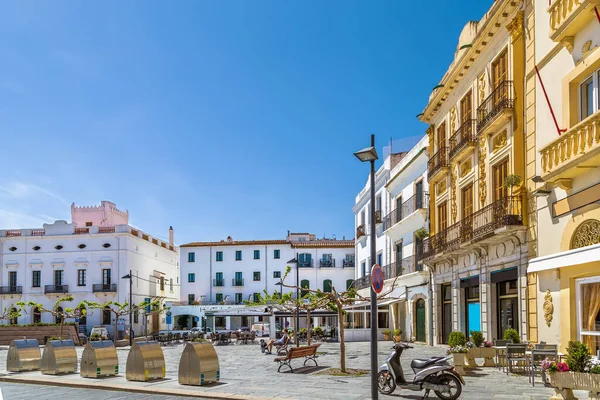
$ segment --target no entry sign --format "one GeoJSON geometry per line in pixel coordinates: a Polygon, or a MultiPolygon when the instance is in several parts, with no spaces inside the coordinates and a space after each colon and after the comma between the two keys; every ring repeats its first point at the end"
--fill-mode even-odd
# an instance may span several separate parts
{"type": "Polygon", "coordinates": [[[371,273],[371,284],[374,291],[379,294],[383,290],[384,284],[384,275],[382,270],[379,264],[375,264],[372,268],[371,273]]]}

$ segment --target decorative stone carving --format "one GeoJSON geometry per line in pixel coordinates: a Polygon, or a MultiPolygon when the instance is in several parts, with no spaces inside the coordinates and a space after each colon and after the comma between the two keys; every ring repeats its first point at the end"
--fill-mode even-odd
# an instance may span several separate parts
{"type": "Polygon", "coordinates": [[[600,243],[600,221],[593,219],[586,220],[577,227],[574,232],[571,241],[571,249],[575,249],[596,244],[600,243]]]}
{"type": "Polygon", "coordinates": [[[445,178],[444,177],[437,185],[437,194],[440,195],[446,192],[447,188],[447,182],[445,178]]]}
{"type": "Polygon", "coordinates": [[[551,322],[553,319],[554,308],[552,300],[552,297],[549,289],[547,289],[544,297],[544,301],[543,306],[544,316],[547,326],[549,327],[551,326],[551,322]]]}
{"type": "Polygon", "coordinates": [[[495,152],[504,147],[507,143],[507,131],[505,130],[495,136],[493,140],[493,151],[495,152]]]}
{"type": "Polygon", "coordinates": [[[480,207],[484,208],[485,204],[487,195],[486,174],[486,168],[485,164],[486,154],[486,141],[485,137],[481,137],[479,144],[480,145],[479,154],[479,167],[480,171],[479,182],[479,193],[480,207]]]}
{"type": "Polygon", "coordinates": [[[450,135],[452,135],[455,133],[456,129],[456,107],[452,107],[452,108],[450,111],[450,127],[451,125],[450,135]]]}
{"type": "Polygon", "coordinates": [[[462,163],[460,167],[460,176],[463,177],[472,171],[472,160],[470,157],[462,163]]]}
{"type": "Polygon", "coordinates": [[[485,99],[485,72],[479,77],[478,81],[479,95],[479,104],[483,103],[483,102],[485,99]]]}
{"type": "Polygon", "coordinates": [[[453,224],[456,223],[457,213],[456,190],[456,186],[458,166],[454,164],[452,165],[451,166],[451,216],[453,224]]]}
{"type": "Polygon", "coordinates": [[[570,52],[568,53],[572,53],[574,49],[574,37],[572,36],[566,36],[561,42],[561,44],[570,52]]]}
{"type": "Polygon", "coordinates": [[[581,59],[576,63],[578,64],[582,61],[594,50],[599,46],[592,46],[592,42],[593,41],[589,40],[585,42],[582,47],[582,54],[581,59]]]}
{"type": "Polygon", "coordinates": [[[522,37],[523,33],[523,27],[524,15],[523,11],[518,11],[516,15],[506,27],[509,32],[510,32],[512,41],[513,43],[522,37]]]}

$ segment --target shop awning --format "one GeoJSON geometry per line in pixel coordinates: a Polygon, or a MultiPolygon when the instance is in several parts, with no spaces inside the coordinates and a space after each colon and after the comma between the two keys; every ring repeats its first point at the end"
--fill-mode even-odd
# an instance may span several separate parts
{"type": "Polygon", "coordinates": [[[546,270],[557,269],[564,267],[600,261],[600,244],[594,245],[540,257],[535,258],[530,260],[527,271],[529,273],[537,272],[546,270]]]}
{"type": "MultiPolygon", "coordinates": [[[[404,301],[406,300],[406,296],[402,295],[401,297],[388,299],[378,301],[377,305],[379,306],[383,306],[388,305],[395,302],[404,301]]],[[[344,309],[349,309],[368,306],[370,305],[370,302],[366,301],[362,301],[364,302],[358,302],[351,305],[345,306],[344,309]]]]}

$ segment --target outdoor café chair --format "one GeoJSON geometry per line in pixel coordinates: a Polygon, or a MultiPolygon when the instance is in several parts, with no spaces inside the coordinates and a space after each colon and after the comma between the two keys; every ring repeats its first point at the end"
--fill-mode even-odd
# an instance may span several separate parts
{"type": "Polygon", "coordinates": [[[527,368],[527,353],[526,355],[527,348],[527,344],[506,344],[506,353],[507,371],[507,375],[512,371],[513,363],[522,362],[526,370],[527,368]]]}
{"type": "Polygon", "coordinates": [[[558,352],[557,348],[552,350],[533,350],[531,355],[529,358],[529,366],[530,380],[533,386],[535,386],[535,374],[537,370],[541,371],[542,380],[545,385],[546,381],[545,371],[541,367],[541,363],[546,359],[553,361],[558,361],[558,352]]]}
{"type": "Polygon", "coordinates": [[[507,344],[512,344],[512,340],[504,340],[494,339],[494,344],[496,356],[496,364],[499,370],[501,367],[503,372],[506,364],[506,352],[505,348],[507,344]],[[502,352],[500,348],[504,348],[502,352]]]}

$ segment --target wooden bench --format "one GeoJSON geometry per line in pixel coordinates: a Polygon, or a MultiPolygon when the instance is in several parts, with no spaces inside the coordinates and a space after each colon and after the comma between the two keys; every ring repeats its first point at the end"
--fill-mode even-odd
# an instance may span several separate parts
{"type": "Polygon", "coordinates": [[[299,358],[305,358],[304,365],[305,366],[307,361],[312,360],[315,364],[315,366],[318,366],[316,359],[317,357],[316,352],[320,344],[315,344],[315,345],[296,347],[289,348],[285,357],[279,357],[274,359],[275,362],[279,362],[279,367],[277,372],[280,372],[280,369],[284,366],[288,366],[293,374],[293,369],[291,366],[291,360],[299,358]]]}

